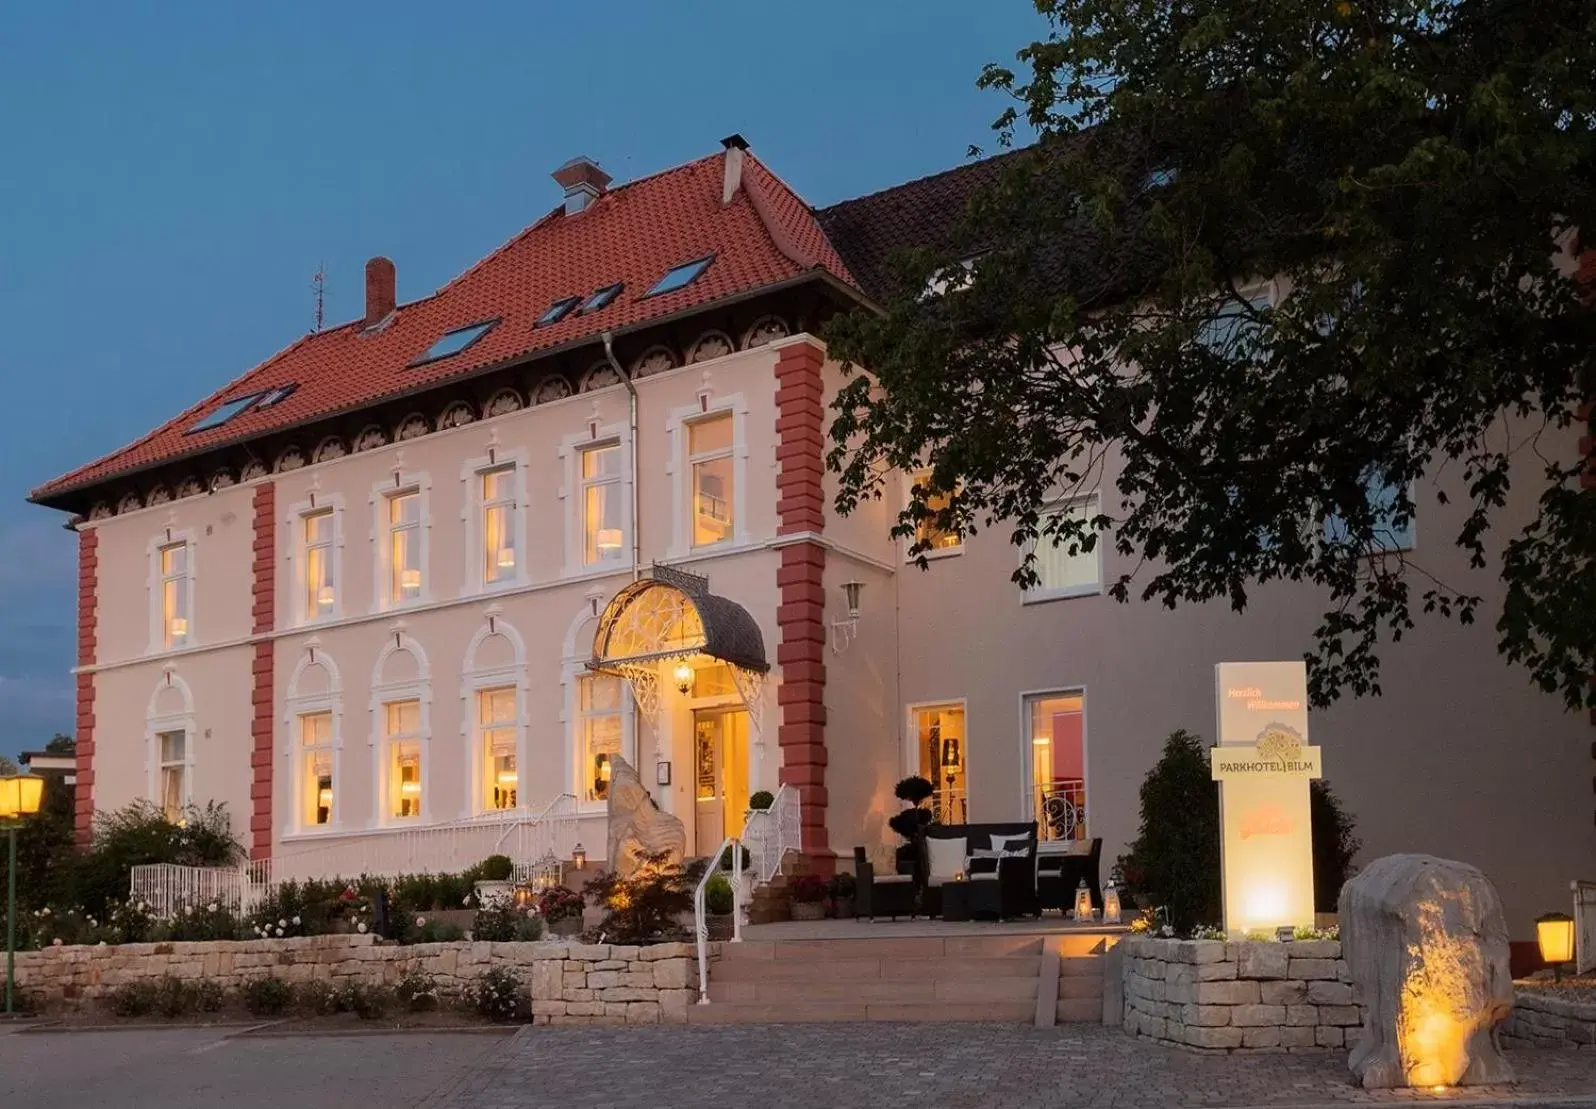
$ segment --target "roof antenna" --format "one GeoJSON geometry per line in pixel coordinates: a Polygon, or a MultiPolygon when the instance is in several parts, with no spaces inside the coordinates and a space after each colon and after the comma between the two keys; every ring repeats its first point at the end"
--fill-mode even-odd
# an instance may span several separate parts
{"type": "Polygon", "coordinates": [[[311,286],[315,294],[314,325],[313,332],[318,333],[323,329],[324,319],[325,271],[325,263],[323,262],[314,273],[311,286]]]}

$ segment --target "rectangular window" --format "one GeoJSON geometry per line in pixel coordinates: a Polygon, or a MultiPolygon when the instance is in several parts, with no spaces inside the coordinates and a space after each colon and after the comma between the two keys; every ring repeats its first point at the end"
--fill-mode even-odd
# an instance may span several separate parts
{"type": "MultiPolygon", "coordinates": [[[[1373,552],[1412,551],[1415,547],[1415,521],[1412,514],[1398,521],[1396,502],[1399,488],[1378,477],[1371,477],[1365,480],[1365,496],[1374,521],[1370,542],[1373,552]]],[[[1328,544],[1344,544],[1350,541],[1349,530],[1345,521],[1337,515],[1330,514],[1324,522],[1324,538],[1328,544]]]]}
{"type": "Polygon", "coordinates": [[[160,733],[157,737],[159,764],[159,802],[167,819],[175,823],[181,819],[188,799],[186,744],[186,732],[179,730],[160,733]]]}
{"type": "Polygon", "coordinates": [[[584,566],[619,561],[623,555],[624,534],[622,523],[621,446],[613,444],[586,447],[580,451],[581,466],[580,470],[584,560],[584,566]]]}
{"type": "Polygon", "coordinates": [[[1101,585],[1101,535],[1090,551],[1080,550],[1080,541],[1066,538],[1056,544],[1046,530],[1049,522],[1065,515],[1082,522],[1089,521],[1097,512],[1095,498],[1052,507],[1045,513],[1041,522],[1042,533],[1036,543],[1036,559],[1034,568],[1040,580],[1036,586],[1026,594],[1026,600],[1033,601],[1098,593],[1101,585]]]}
{"type": "Polygon", "coordinates": [[[333,552],[334,521],[332,509],[307,514],[303,518],[303,544],[305,575],[304,611],[308,620],[331,616],[334,607],[335,587],[333,552]]]}
{"type": "Polygon", "coordinates": [[[517,807],[518,771],[516,752],[516,691],[512,686],[480,691],[477,696],[479,733],[481,737],[485,775],[483,790],[483,805],[485,810],[503,810],[517,807]]]}
{"type": "Polygon", "coordinates": [[[914,729],[918,754],[919,773],[933,784],[931,807],[937,821],[944,824],[968,822],[966,753],[965,707],[959,703],[918,707],[914,712],[914,729]]]}
{"type": "Polygon", "coordinates": [[[624,733],[622,713],[622,679],[607,675],[584,675],[579,678],[579,711],[581,734],[584,797],[589,801],[606,800],[612,772],[611,758],[622,753],[624,733]]]}
{"type": "Polygon", "coordinates": [[[413,699],[385,704],[385,740],[388,750],[387,759],[389,814],[392,818],[406,820],[419,818],[421,814],[422,794],[420,716],[420,702],[413,699]]]}
{"type": "MultiPolygon", "coordinates": [[[[942,526],[935,515],[947,509],[951,501],[951,494],[944,492],[931,493],[926,499],[925,506],[930,514],[916,524],[915,540],[917,545],[924,545],[925,553],[953,552],[962,549],[962,536],[956,529],[942,526]]],[[[928,487],[931,479],[931,471],[922,471],[914,476],[915,485],[928,487]]]]}
{"type": "Polygon", "coordinates": [[[422,588],[421,544],[422,538],[420,513],[421,501],[419,490],[410,490],[389,495],[387,499],[389,567],[389,600],[391,605],[402,605],[419,599],[422,588]]]}
{"type": "Polygon", "coordinates": [[[162,547],[159,552],[161,583],[162,643],[166,648],[185,646],[189,640],[190,614],[190,587],[188,546],[185,542],[162,547]]]}
{"type": "Polygon", "coordinates": [[[1026,714],[1033,808],[1041,839],[1080,842],[1088,841],[1084,737],[1084,697],[1078,693],[1052,693],[1026,697],[1026,714]]]}
{"type": "Polygon", "coordinates": [[[480,473],[480,488],[482,519],[483,581],[488,584],[515,578],[516,566],[515,533],[516,529],[515,466],[506,466],[480,473]]]}
{"type": "Polygon", "coordinates": [[[335,795],[332,741],[332,715],[329,711],[301,715],[300,724],[303,764],[301,784],[302,799],[301,818],[303,827],[325,826],[331,824],[335,795]]]}
{"type": "Polygon", "coordinates": [[[688,425],[689,455],[693,503],[692,546],[705,546],[725,541],[732,538],[734,527],[733,415],[728,412],[701,419],[688,425]]]}

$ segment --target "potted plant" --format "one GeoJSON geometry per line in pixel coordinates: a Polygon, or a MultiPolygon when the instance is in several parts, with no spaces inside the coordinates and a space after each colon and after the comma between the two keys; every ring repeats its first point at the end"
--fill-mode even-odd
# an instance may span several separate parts
{"type": "Polygon", "coordinates": [[[935,816],[924,804],[935,792],[931,782],[922,776],[915,775],[899,780],[894,789],[894,795],[908,806],[888,820],[889,827],[907,842],[898,847],[896,856],[898,874],[914,874],[920,865],[924,832],[935,816]]]}
{"type": "Polygon", "coordinates": [[[721,873],[711,877],[705,887],[705,902],[707,938],[711,940],[728,940],[733,937],[735,904],[734,892],[730,881],[721,873]]]}
{"type": "Polygon", "coordinates": [[[829,891],[832,903],[833,915],[840,920],[855,917],[854,902],[856,887],[856,879],[852,873],[840,872],[833,876],[829,883],[829,891]]]}
{"type": "Polygon", "coordinates": [[[794,879],[790,889],[791,905],[791,918],[796,921],[813,920],[820,920],[824,918],[828,887],[827,880],[817,875],[803,875],[794,879]]]}
{"type": "Polygon", "coordinates": [[[579,935],[582,931],[585,900],[582,894],[562,885],[556,885],[544,891],[539,897],[538,908],[545,920],[550,935],[568,937],[579,935]]]}
{"type": "Polygon", "coordinates": [[[512,861],[507,855],[497,854],[488,857],[476,867],[478,877],[474,884],[477,905],[483,908],[509,902],[512,894],[511,878],[514,868],[512,861]]]}
{"type": "Polygon", "coordinates": [[[759,790],[750,795],[748,803],[748,813],[770,810],[774,802],[774,796],[769,790],[759,790]]]}

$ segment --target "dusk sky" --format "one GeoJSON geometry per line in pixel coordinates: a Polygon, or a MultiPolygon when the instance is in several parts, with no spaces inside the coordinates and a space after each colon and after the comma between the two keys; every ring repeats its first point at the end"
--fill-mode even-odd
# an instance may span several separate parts
{"type": "Polygon", "coordinates": [[[427,295],[560,201],[549,171],[578,153],[596,158],[620,183],[719,150],[718,140],[733,131],[808,201],[821,206],[958,164],[971,144],[992,147],[990,123],[1006,103],[973,87],[983,62],[1005,60],[1046,29],[1026,0],[820,0],[784,5],[712,0],[659,3],[232,3],[92,4],[62,1],[0,9],[0,334],[0,371],[8,389],[10,423],[0,450],[0,753],[40,746],[55,731],[71,731],[76,545],[62,514],[24,503],[30,487],[128,442],[304,334],[312,325],[311,275],[324,263],[329,324],[360,314],[364,261],[379,253],[396,260],[401,301],[427,295]]]}

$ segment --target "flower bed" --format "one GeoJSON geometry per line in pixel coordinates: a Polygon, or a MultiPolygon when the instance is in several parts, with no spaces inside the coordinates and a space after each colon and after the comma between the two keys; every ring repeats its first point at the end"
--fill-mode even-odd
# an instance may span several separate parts
{"type": "Polygon", "coordinates": [[[143,990],[172,990],[171,981],[211,995],[237,996],[258,1013],[316,992],[330,1012],[388,1005],[391,997],[406,1005],[417,989],[431,988],[439,1003],[469,999],[491,1019],[508,1019],[517,1014],[543,1024],[632,1023],[682,1023],[696,994],[697,969],[691,944],[661,944],[647,947],[529,942],[452,942],[398,946],[357,934],[278,939],[54,946],[17,955],[18,980],[26,997],[47,1012],[79,1012],[102,1008],[143,990]]]}

